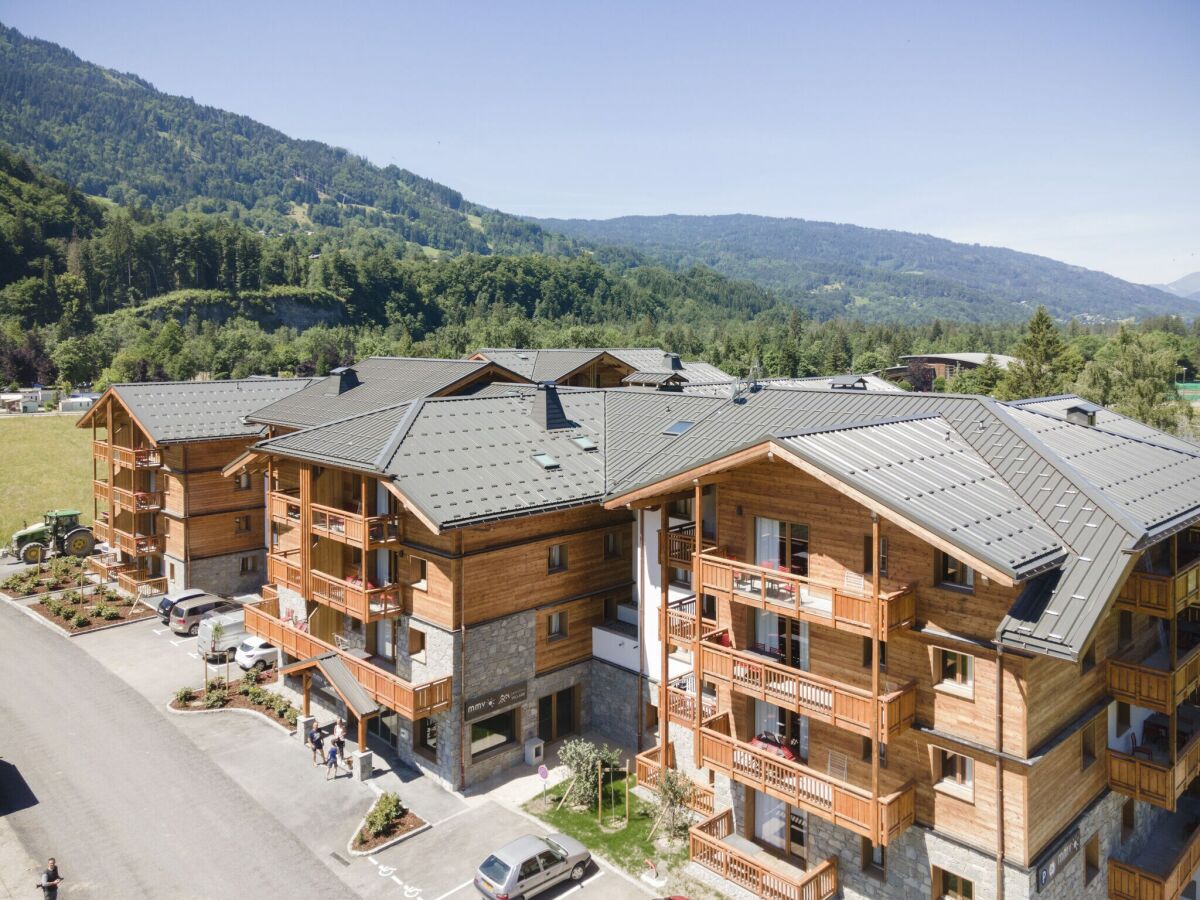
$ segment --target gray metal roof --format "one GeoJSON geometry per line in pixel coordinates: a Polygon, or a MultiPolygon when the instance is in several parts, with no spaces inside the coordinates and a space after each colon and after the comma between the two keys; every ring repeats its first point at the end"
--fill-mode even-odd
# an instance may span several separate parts
{"type": "Polygon", "coordinates": [[[680,360],[680,368],[670,369],[664,362],[665,351],[660,348],[574,348],[559,349],[484,348],[475,352],[535,382],[557,381],[591,362],[603,354],[608,354],[629,366],[635,371],[645,372],[674,371],[690,380],[707,381],[729,380],[730,376],[715,366],[704,362],[680,360]]]}
{"type": "Polygon", "coordinates": [[[337,653],[331,652],[311,659],[315,663],[349,707],[351,712],[358,718],[369,717],[379,711],[380,707],[366,691],[337,653]]]}
{"type": "Polygon", "coordinates": [[[300,392],[311,383],[307,378],[289,379],[252,378],[250,379],[178,382],[150,382],[113,385],[111,389],[145,428],[150,438],[158,444],[259,435],[265,430],[259,424],[246,424],[244,417],[264,405],[278,401],[300,392]]]}
{"type": "Polygon", "coordinates": [[[1063,561],[1066,554],[1058,538],[998,474],[939,415],[919,419],[833,429],[779,438],[779,442],[808,462],[970,554],[1019,580],[1063,561]]]}
{"type": "Polygon", "coordinates": [[[622,384],[653,385],[662,385],[673,381],[683,383],[689,380],[678,371],[634,371],[622,379],[622,384]]]}
{"type": "MultiPolygon", "coordinates": [[[[1096,407],[1095,425],[1110,432],[1139,439],[1186,452],[1200,452],[1200,444],[1183,437],[1163,432],[1094,403],[1096,407]]],[[[1065,419],[1068,409],[1087,402],[1074,393],[1053,396],[1012,401],[1008,405],[1065,419]]]]}
{"type": "Polygon", "coordinates": [[[317,380],[305,390],[255,410],[250,417],[252,421],[294,428],[309,427],[438,393],[487,367],[488,363],[484,361],[391,357],[369,357],[352,366],[357,384],[337,394],[338,375],[330,375],[317,380]]]}
{"type": "Polygon", "coordinates": [[[963,352],[959,353],[930,353],[901,356],[900,360],[938,360],[965,364],[973,366],[982,366],[989,354],[1000,369],[1007,369],[1012,363],[1017,361],[1015,357],[999,354],[993,354],[974,352],[963,352]]]}
{"type": "MultiPolygon", "coordinates": [[[[874,374],[855,374],[846,376],[818,376],[798,378],[778,378],[758,379],[756,383],[763,386],[780,387],[830,388],[835,380],[849,379],[853,380],[862,379],[868,391],[906,392],[897,385],[874,374]]],[[[689,394],[727,397],[731,394],[730,385],[734,382],[730,378],[711,382],[691,382],[683,386],[683,391],[689,394]]]]}

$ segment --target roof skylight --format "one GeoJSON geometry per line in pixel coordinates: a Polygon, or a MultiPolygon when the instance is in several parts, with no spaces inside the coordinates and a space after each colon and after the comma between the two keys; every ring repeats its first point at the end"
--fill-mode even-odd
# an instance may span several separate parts
{"type": "Polygon", "coordinates": [[[680,420],[667,427],[662,433],[665,435],[678,436],[683,434],[694,426],[695,422],[686,420],[680,420]]]}
{"type": "Polygon", "coordinates": [[[558,461],[548,453],[541,452],[533,454],[533,458],[543,469],[548,470],[557,469],[559,465],[558,461]]]}
{"type": "Polygon", "coordinates": [[[589,436],[581,435],[571,439],[574,444],[584,451],[593,451],[597,449],[597,445],[589,436]]]}

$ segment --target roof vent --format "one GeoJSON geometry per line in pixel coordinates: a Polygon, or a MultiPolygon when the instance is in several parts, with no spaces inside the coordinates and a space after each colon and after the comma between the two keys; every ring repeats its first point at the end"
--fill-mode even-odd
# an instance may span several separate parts
{"type": "Polygon", "coordinates": [[[569,420],[565,414],[557,390],[557,385],[553,382],[539,382],[534,398],[531,416],[540,427],[548,431],[574,427],[575,423],[569,420]]]}
{"type": "Polygon", "coordinates": [[[840,390],[867,390],[867,384],[866,379],[861,376],[848,375],[850,376],[836,376],[831,379],[830,384],[831,389],[840,390]]]}
{"type": "Polygon", "coordinates": [[[683,364],[678,354],[671,352],[665,352],[663,356],[663,364],[665,370],[683,370],[683,364]]]}
{"type": "Polygon", "coordinates": [[[346,366],[332,369],[327,380],[326,396],[337,396],[360,384],[354,367],[346,366]]]}
{"type": "Polygon", "coordinates": [[[1074,424],[1088,427],[1096,425],[1096,414],[1102,407],[1086,401],[1082,401],[1067,408],[1066,413],[1066,420],[1074,424]]]}
{"type": "Polygon", "coordinates": [[[555,457],[545,452],[540,452],[533,454],[533,460],[544,469],[549,471],[559,468],[559,464],[555,457]]]}

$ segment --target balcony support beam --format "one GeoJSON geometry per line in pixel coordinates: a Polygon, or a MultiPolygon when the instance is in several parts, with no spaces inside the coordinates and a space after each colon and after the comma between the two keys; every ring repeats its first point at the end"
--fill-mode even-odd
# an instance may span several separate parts
{"type": "MultiPolygon", "coordinates": [[[[660,652],[659,725],[659,746],[666,747],[669,743],[670,720],[668,702],[668,679],[669,662],[668,658],[669,640],[667,626],[667,607],[669,600],[668,562],[666,536],[669,529],[669,518],[668,503],[662,502],[659,508],[660,526],[658,546],[659,554],[660,601],[659,618],[660,652]]],[[[669,755],[663,762],[664,767],[671,767],[673,761],[669,755]]]]}
{"type": "MultiPolygon", "coordinates": [[[[872,584],[871,621],[872,667],[871,673],[872,685],[870,725],[871,751],[871,796],[873,808],[877,807],[879,796],[879,734],[880,620],[879,598],[880,590],[880,525],[878,513],[872,512],[872,584]]],[[[871,822],[871,839],[874,846],[880,845],[880,816],[874,815],[871,822]]]]}
{"type": "MultiPolygon", "coordinates": [[[[693,670],[696,674],[695,681],[696,698],[694,703],[695,711],[693,733],[696,737],[700,734],[703,684],[700,666],[700,648],[701,628],[699,623],[703,616],[703,594],[700,588],[700,568],[698,551],[702,534],[702,498],[703,486],[699,478],[694,483],[693,516],[695,536],[693,545],[692,568],[693,585],[696,595],[696,626],[693,630],[693,639],[691,647],[693,670]]],[[[693,739],[694,765],[698,770],[701,766],[701,751],[699,739],[693,739]]]]}

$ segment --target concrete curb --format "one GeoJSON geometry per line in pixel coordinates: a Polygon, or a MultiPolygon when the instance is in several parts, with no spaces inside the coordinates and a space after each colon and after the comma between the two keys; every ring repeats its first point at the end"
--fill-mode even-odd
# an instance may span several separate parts
{"type": "Polygon", "coordinates": [[[282,724],[265,713],[255,710],[239,708],[228,708],[181,710],[172,708],[170,704],[173,701],[168,701],[165,707],[168,713],[179,716],[189,716],[211,714],[234,713],[252,716],[263,720],[290,737],[295,735],[295,731],[282,724]]]}
{"type": "MultiPolygon", "coordinates": [[[[347,852],[354,857],[367,857],[396,845],[433,828],[432,824],[424,820],[422,825],[391,840],[365,851],[353,849],[354,839],[365,826],[366,817],[365,814],[346,845],[347,852]]],[[[371,808],[373,808],[376,801],[372,801],[371,808]]]]}
{"type": "Polygon", "coordinates": [[[130,625],[149,620],[152,616],[145,616],[137,619],[116,621],[82,631],[68,631],[44,616],[31,609],[32,605],[56,594],[62,594],[79,589],[75,588],[71,588],[46,594],[28,595],[18,598],[14,598],[0,591],[0,599],[24,613],[65,638],[76,638],[122,626],[130,625]]]}
{"type": "MultiPolygon", "coordinates": [[[[85,590],[89,588],[107,588],[107,584],[97,581],[89,581],[83,587],[75,586],[57,589],[49,592],[17,596],[12,595],[6,591],[0,591],[0,598],[15,602],[29,601],[36,602],[46,598],[64,594],[69,592],[85,590]]],[[[98,576],[88,575],[89,580],[98,576]]]]}

